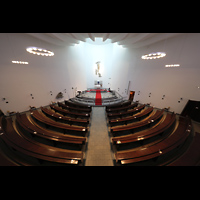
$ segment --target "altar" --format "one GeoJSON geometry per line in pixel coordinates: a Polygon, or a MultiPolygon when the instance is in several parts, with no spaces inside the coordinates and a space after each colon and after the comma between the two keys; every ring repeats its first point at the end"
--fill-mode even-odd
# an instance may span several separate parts
{"type": "Polygon", "coordinates": [[[102,81],[98,80],[95,80],[94,83],[94,88],[97,89],[101,89],[103,84],[102,81]]]}
{"type": "Polygon", "coordinates": [[[101,85],[97,85],[99,84],[95,85],[94,86],[95,89],[100,89],[101,87],[101,85]]]}

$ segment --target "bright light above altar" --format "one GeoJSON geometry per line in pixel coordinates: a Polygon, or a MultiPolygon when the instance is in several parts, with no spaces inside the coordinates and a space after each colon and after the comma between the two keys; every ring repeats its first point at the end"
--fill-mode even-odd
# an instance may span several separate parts
{"type": "Polygon", "coordinates": [[[103,45],[111,43],[111,39],[106,39],[104,42],[102,37],[95,37],[95,41],[94,41],[89,38],[86,39],[86,42],[90,44],[97,45],[103,45]]]}

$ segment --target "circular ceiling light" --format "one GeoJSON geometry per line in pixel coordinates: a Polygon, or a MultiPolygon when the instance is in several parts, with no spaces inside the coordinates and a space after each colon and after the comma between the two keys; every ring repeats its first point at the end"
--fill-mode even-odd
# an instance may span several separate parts
{"type": "Polygon", "coordinates": [[[144,59],[154,59],[161,58],[166,56],[166,53],[162,52],[155,52],[157,53],[152,53],[143,55],[141,58],[144,59]]]}
{"type": "Polygon", "coordinates": [[[55,53],[49,50],[43,49],[45,48],[33,47],[27,47],[26,50],[28,52],[36,55],[47,56],[53,56],[54,54],[55,53]]]}
{"type": "Polygon", "coordinates": [[[165,67],[180,67],[180,64],[171,64],[169,65],[165,65],[165,67]]]}

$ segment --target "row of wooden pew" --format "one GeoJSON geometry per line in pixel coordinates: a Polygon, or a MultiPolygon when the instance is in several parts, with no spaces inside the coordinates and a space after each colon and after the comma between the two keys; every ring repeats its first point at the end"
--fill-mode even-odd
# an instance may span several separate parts
{"type": "Polygon", "coordinates": [[[16,113],[16,115],[11,117],[7,117],[2,113],[0,117],[0,165],[18,165],[57,165],[83,165],[84,161],[84,149],[86,145],[89,126],[90,121],[91,107],[77,104],[66,100],[65,103],[60,103],[43,107],[39,109],[32,109],[28,112],[24,113],[16,113]]]}
{"type": "Polygon", "coordinates": [[[183,164],[184,165],[200,165],[200,153],[196,153],[197,147],[197,140],[199,141],[200,136],[193,132],[192,125],[190,118],[179,116],[174,113],[167,112],[162,109],[153,108],[147,105],[139,105],[135,103],[126,102],[119,105],[106,107],[107,121],[110,127],[110,131],[112,146],[114,152],[116,165],[150,166],[161,165],[168,165],[175,166],[183,164]],[[186,157],[186,152],[191,152],[187,154],[191,157],[192,152],[195,154],[193,159],[186,157]],[[193,148],[195,152],[192,151],[193,148]]]}

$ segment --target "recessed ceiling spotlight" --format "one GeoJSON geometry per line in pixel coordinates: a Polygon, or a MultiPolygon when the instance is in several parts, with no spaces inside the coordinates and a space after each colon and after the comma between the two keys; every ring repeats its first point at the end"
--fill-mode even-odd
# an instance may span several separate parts
{"type": "Polygon", "coordinates": [[[17,64],[30,64],[28,62],[24,61],[12,61],[12,63],[17,64]]]}
{"type": "Polygon", "coordinates": [[[141,58],[144,59],[154,59],[161,58],[166,56],[166,53],[162,52],[155,52],[157,53],[152,53],[143,55],[141,58]]]}
{"type": "Polygon", "coordinates": [[[43,49],[45,48],[33,47],[27,47],[26,50],[28,52],[36,55],[47,56],[53,56],[54,54],[55,53],[49,50],[43,49]]]}
{"type": "Polygon", "coordinates": [[[180,67],[180,64],[171,64],[169,65],[165,65],[165,67],[180,67]]]}

